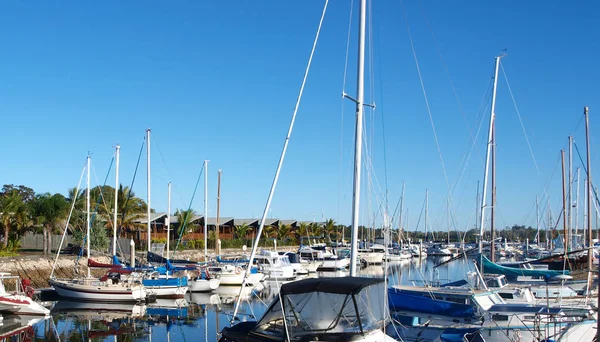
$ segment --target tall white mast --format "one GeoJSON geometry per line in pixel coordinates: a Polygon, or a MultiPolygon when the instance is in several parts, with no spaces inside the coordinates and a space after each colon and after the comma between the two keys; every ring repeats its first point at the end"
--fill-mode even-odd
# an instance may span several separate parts
{"type": "Polygon", "coordinates": [[[540,237],[540,225],[539,206],[539,198],[536,194],[536,227],[537,231],[536,236],[536,241],[535,241],[539,246],[541,238],[540,237]]]}
{"type": "MultiPolygon", "coordinates": [[[[88,261],[90,258],[90,231],[91,227],[90,214],[90,183],[91,157],[92,156],[88,155],[87,160],[87,168],[86,203],[86,228],[87,250],[87,255],[88,261]]],[[[90,278],[91,276],[90,269],[88,266],[87,273],[87,277],[90,278]]]]}
{"type": "MultiPolygon", "coordinates": [[[[567,206],[566,206],[568,217],[567,215],[568,221],[568,230],[569,236],[572,236],[573,220],[572,206],[573,200],[573,194],[572,196],[573,188],[573,180],[572,159],[573,153],[572,149],[573,145],[573,137],[569,135],[568,139],[569,145],[569,160],[568,181],[567,206]]],[[[573,249],[573,239],[572,237],[568,240],[570,245],[572,251],[573,249]]]]}
{"type": "MultiPolygon", "coordinates": [[[[590,155],[590,149],[589,126],[589,122],[588,107],[584,107],[584,112],[586,123],[586,132],[587,176],[588,181],[587,186],[586,192],[587,202],[588,200],[587,207],[588,215],[587,220],[588,252],[588,271],[591,272],[593,265],[593,246],[592,223],[591,218],[592,190],[591,188],[592,184],[591,174],[590,155]]],[[[588,276],[588,289],[591,288],[591,280],[588,276]]],[[[596,333],[600,335],[600,331],[596,333]]],[[[600,328],[600,323],[598,325],[600,328]]]]}
{"type": "Polygon", "coordinates": [[[115,179],[115,191],[114,210],[113,233],[113,245],[112,252],[113,256],[116,256],[116,249],[117,233],[118,211],[118,201],[119,179],[119,166],[120,146],[116,144],[116,155],[115,160],[116,158],[115,179]]]}
{"type": "Polygon", "coordinates": [[[579,166],[576,170],[577,176],[577,182],[576,197],[575,204],[573,205],[575,208],[575,232],[576,236],[578,234],[579,222],[579,212],[580,204],[579,206],[580,196],[580,169],[579,166]]]}
{"type": "Polygon", "coordinates": [[[427,241],[428,235],[428,189],[426,189],[425,206],[425,241],[427,241]]]}
{"type": "Polygon", "coordinates": [[[146,139],[147,147],[147,251],[150,252],[151,248],[151,186],[150,151],[150,136],[151,128],[146,130],[147,135],[146,139]]]}
{"type": "Polygon", "coordinates": [[[402,243],[404,233],[403,232],[403,220],[404,200],[405,180],[404,182],[403,180],[401,196],[400,208],[399,221],[399,228],[398,237],[399,243],[402,243]]]}
{"type": "Polygon", "coordinates": [[[488,141],[486,155],[486,161],[485,168],[483,189],[481,206],[480,227],[479,249],[479,253],[482,253],[483,247],[483,238],[485,218],[486,196],[487,190],[488,176],[488,172],[490,161],[490,157],[493,140],[493,130],[495,118],[495,111],[496,97],[497,87],[498,73],[501,55],[495,58],[495,68],[493,86],[492,99],[490,115],[490,119],[488,135],[488,141]]]}
{"type": "Polygon", "coordinates": [[[166,247],[166,256],[167,260],[169,259],[170,245],[170,223],[171,203],[171,187],[172,185],[170,181],[168,184],[168,202],[167,206],[166,227],[167,234],[166,247]]]}
{"type": "Polygon", "coordinates": [[[587,218],[590,214],[588,211],[588,199],[587,192],[588,184],[588,180],[587,177],[584,181],[585,186],[586,190],[586,196],[584,196],[583,220],[584,224],[583,225],[583,229],[582,229],[584,233],[583,235],[583,239],[584,245],[586,245],[588,240],[588,235],[586,229],[588,220],[587,218]]]}
{"type": "Polygon", "coordinates": [[[208,207],[208,168],[208,160],[205,160],[204,163],[204,232],[203,230],[204,238],[204,260],[206,263],[207,259],[207,229],[208,207]]]}
{"type": "Polygon", "coordinates": [[[363,120],[364,92],[364,69],[366,21],[366,0],[360,0],[359,23],[358,60],[357,88],[356,109],[355,144],[354,163],[354,170],[352,208],[352,230],[351,249],[350,272],[350,276],[356,276],[356,262],[358,255],[358,232],[360,201],[361,175],[362,161],[362,142],[363,120]]]}

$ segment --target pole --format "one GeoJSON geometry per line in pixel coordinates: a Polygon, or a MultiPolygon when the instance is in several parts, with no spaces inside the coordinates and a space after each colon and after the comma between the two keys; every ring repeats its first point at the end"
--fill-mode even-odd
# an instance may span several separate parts
{"type": "MultiPolygon", "coordinates": [[[[88,261],[90,258],[90,247],[91,249],[90,240],[90,230],[91,226],[90,217],[90,183],[91,157],[92,156],[88,155],[87,160],[87,177],[86,200],[86,225],[87,255],[88,261]]],[[[90,269],[88,266],[87,271],[87,277],[90,278],[91,276],[90,269]]]]}
{"type": "Polygon", "coordinates": [[[147,137],[147,193],[147,251],[150,252],[151,248],[151,179],[150,174],[151,176],[150,161],[150,135],[151,129],[146,129],[147,137]]]}
{"type": "MultiPolygon", "coordinates": [[[[587,193],[587,207],[588,215],[587,220],[588,232],[588,271],[592,272],[591,271],[593,266],[593,243],[592,226],[591,213],[592,195],[591,186],[592,182],[591,175],[590,150],[589,127],[589,122],[588,107],[584,107],[584,113],[586,124],[586,143],[587,165],[587,193]]],[[[588,288],[591,288],[591,283],[588,283],[588,288]]]]}
{"type": "Polygon", "coordinates": [[[496,153],[495,130],[495,119],[493,123],[492,134],[492,159],[491,163],[492,171],[492,178],[491,182],[492,194],[492,203],[490,211],[490,220],[491,242],[490,250],[491,256],[491,261],[495,263],[495,217],[496,195],[496,153]]]}
{"type": "MultiPolygon", "coordinates": [[[[576,170],[577,176],[577,183],[576,198],[574,208],[575,206],[575,234],[577,235],[580,233],[578,232],[579,226],[579,212],[580,204],[579,206],[580,196],[580,169],[579,166],[576,170]]],[[[582,235],[585,236],[585,234],[582,235]]],[[[584,240],[586,239],[581,239],[584,240]]]]}
{"type": "Polygon", "coordinates": [[[403,181],[402,186],[401,199],[400,206],[399,225],[398,243],[401,243],[401,233],[403,236],[403,216],[402,216],[404,208],[404,195],[405,185],[405,181],[403,181]]]}
{"type": "Polygon", "coordinates": [[[565,256],[563,257],[567,258],[566,253],[568,253],[568,233],[567,229],[566,206],[566,195],[565,172],[565,167],[564,150],[561,150],[562,170],[562,195],[563,225],[564,242],[563,249],[565,256]]]}
{"type": "Polygon", "coordinates": [[[215,247],[217,255],[220,254],[219,236],[220,224],[219,220],[220,218],[220,196],[221,178],[222,170],[218,169],[218,180],[217,201],[217,214],[216,218],[215,239],[215,247]]]}
{"type": "MultiPolygon", "coordinates": [[[[569,135],[568,139],[569,143],[569,163],[568,178],[567,207],[566,205],[567,213],[566,211],[568,222],[567,226],[569,235],[573,235],[572,231],[573,225],[572,218],[573,220],[572,209],[572,202],[573,180],[572,163],[573,155],[572,151],[573,143],[573,137],[569,135]]],[[[573,240],[572,237],[569,241],[570,249],[573,250],[573,240]]]]}
{"type": "Polygon", "coordinates": [[[495,109],[496,99],[497,85],[498,73],[500,61],[501,56],[495,57],[495,67],[494,78],[491,107],[488,140],[486,155],[486,160],[484,178],[483,190],[481,204],[480,230],[479,251],[480,255],[482,253],[483,245],[483,236],[485,217],[485,206],[487,189],[488,177],[488,170],[490,162],[490,154],[493,142],[493,131],[495,116],[495,109]]]}
{"type": "Polygon", "coordinates": [[[362,161],[362,142],[363,120],[364,90],[364,69],[366,21],[366,0],[360,0],[359,23],[359,32],[357,74],[356,122],[355,137],[354,170],[352,208],[352,229],[351,250],[350,273],[352,277],[357,275],[356,265],[356,261],[358,257],[358,227],[359,221],[361,177],[362,161]]]}
{"type": "Polygon", "coordinates": [[[447,244],[450,245],[450,199],[448,196],[447,201],[447,244]]]}
{"type": "Polygon", "coordinates": [[[119,166],[120,146],[116,144],[116,153],[115,160],[116,158],[115,179],[115,194],[114,207],[113,230],[113,245],[112,252],[113,256],[116,256],[116,249],[117,233],[118,211],[118,200],[119,178],[119,166]]]}
{"type": "Polygon", "coordinates": [[[171,202],[171,187],[172,185],[170,181],[168,184],[168,202],[167,207],[166,228],[167,233],[166,246],[166,250],[167,248],[166,255],[166,259],[168,260],[169,259],[170,247],[170,222],[171,202]]]}
{"type": "Polygon", "coordinates": [[[425,206],[425,240],[427,243],[428,233],[428,189],[426,189],[425,206]]]}
{"type": "Polygon", "coordinates": [[[541,240],[540,235],[540,226],[539,207],[539,199],[537,195],[536,196],[536,227],[537,231],[536,238],[536,243],[539,245],[541,245],[540,240],[541,240]]]}
{"type": "Polygon", "coordinates": [[[208,243],[207,236],[208,232],[207,230],[208,208],[208,160],[205,160],[204,163],[204,231],[203,229],[204,237],[204,261],[207,262],[207,241],[208,243]]]}
{"type": "Polygon", "coordinates": [[[586,196],[584,198],[583,220],[584,222],[583,227],[582,229],[584,233],[583,235],[584,245],[586,245],[588,238],[586,231],[587,221],[588,223],[587,218],[590,213],[588,211],[588,198],[587,194],[588,182],[587,178],[584,180],[586,192],[586,196]]]}

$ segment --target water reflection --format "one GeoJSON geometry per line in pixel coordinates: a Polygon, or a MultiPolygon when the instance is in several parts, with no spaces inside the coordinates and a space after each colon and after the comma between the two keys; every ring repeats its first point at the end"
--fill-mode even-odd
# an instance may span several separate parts
{"type": "MultiPolygon", "coordinates": [[[[56,301],[52,308],[52,319],[41,320],[28,328],[27,322],[19,321],[11,326],[15,329],[22,328],[28,331],[28,340],[33,341],[196,341],[217,341],[222,328],[230,325],[235,303],[241,292],[242,300],[238,316],[239,322],[257,319],[266,311],[267,306],[278,293],[280,282],[268,281],[254,287],[222,286],[212,293],[188,293],[185,298],[176,300],[160,299],[155,303],[144,305],[96,303],[82,303],[65,300],[56,301]]],[[[446,259],[427,258],[423,260],[414,260],[400,261],[388,264],[387,271],[389,284],[421,284],[424,280],[442,282],[463,279],[471,266],[465,261],[458,261],[436,268],[432,267],[446,259]]],[[[360,275],[370,277],[383,277],[386,272],[386,267],[382,265],[375,265],[360,270],[360,275]]],[[[335,271],[309,275],[315,277],[331,276],[338,277],[348,276],[348,271],[335,271]]],[[[18,339],[19,332],[15,332],[15,341],[23,341],[18,339]]]]}

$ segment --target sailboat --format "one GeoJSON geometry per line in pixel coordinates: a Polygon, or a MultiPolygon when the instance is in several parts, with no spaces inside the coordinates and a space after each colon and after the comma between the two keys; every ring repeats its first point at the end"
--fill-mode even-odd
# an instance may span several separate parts
{"type": "MultiPolygon", "coordinates": [[[[87,276],[70,279],[58,279],[51,276],[49,283],[61,297],[69,298],[87,301],[120,302],[136,302],[146,299],[146,290],[139,280],[133,277],[117,278],[103,280],[91,277],[90,269],[88,265],[87,270],[87,276]]],[[[90,173],[91,157],[88,156],[86,166],[87,177],[86,198],[86,224],[87,258],[90,259],[90,230],[91,226],[90,217],[90,173]]]]}
{"type": "MultiPolygon", "coordinates": [[[[360,0],[360,10],[357,97],[354,101],[356,105],[356,119],[352,213],[352,231],[350,261],[350,276],[338,278],[309,278],[283,284],[279,294],[261,319],[256,322],[241,322],[234,326],[223,329],[220,342],[255,341],[350,341],[396,341],[382,331],[387,324],[385,302],[380,296],[384,294],[385,280],[376,278],[362,278],[356,276],[358,251],[358,231],[362,158],[362,115],[364,103],[364,53],[366,24],[367,0],[360,0]]],[[[249,264],[252,264],[266,218],[292,129],[291,125],[283,150],[251,254],[249,264]]],[[[238,299],[233,316],[234,320],[242,299],[238,299]]]]}
{"type": "MultiPolygon", "coordinates": [[[[188,278],[184,276],[180,277],[172,277],[172,269],[167,261],[167,269],[165,274],[161,274],[157,271],[152,271],[148,272],[143,275],[142,283],[147,290],[158,298],[183,298],[188,290],[188,278]]],[[[146,129],[147,164],[147,191],[148,195],[147,204],[147,249],[149,253],[151,249],[151,201],[150,191],[151,187],[150,168],[150,135],[151,129],[146,129]]]]}

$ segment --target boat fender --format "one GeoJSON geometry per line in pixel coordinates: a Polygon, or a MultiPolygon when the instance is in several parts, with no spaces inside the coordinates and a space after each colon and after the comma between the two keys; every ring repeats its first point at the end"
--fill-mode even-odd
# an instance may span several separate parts
{"type": "Polygon", "coordinates": [[[238,274],[240,274],[242,272],[242,268],[238,266],[235,268],[235,273],[238,274]]]}

